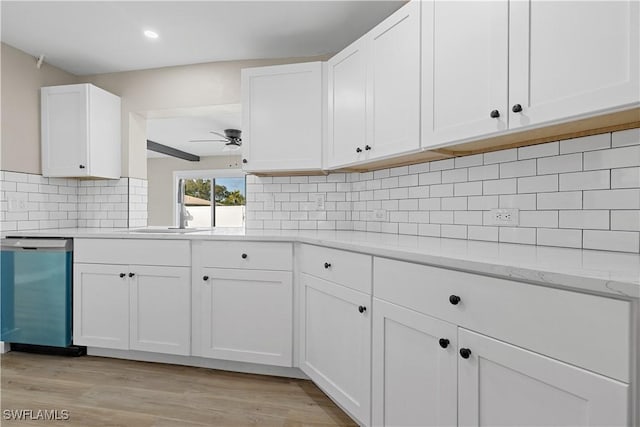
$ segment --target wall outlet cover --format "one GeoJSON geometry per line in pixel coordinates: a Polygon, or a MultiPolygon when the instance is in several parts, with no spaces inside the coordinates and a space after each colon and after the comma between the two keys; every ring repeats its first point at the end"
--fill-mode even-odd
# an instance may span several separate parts
{"type": "Polygon", "coordinates": [[[315,197],[316,206],[316,210],[324,210],[325,208],[325,195],[323,194],[317,194],[315,197]]]}
{"type": "Polygon", "coordinates": [[[9,198],[8,201],[8,211],[11,212],[27,212],[27,200],[19,198],[9,198]]]}
{"type": "Polygon", "coordinates": [[[517,226],[519,223],[519,209],[513,208],[503,208],[499,209],[491,209],[491,219],[492,225],[507,226],[517,226]]]}
{"type": "Polygon", "coordinates": [[[382,221],[386,220],[387,216],[387,211],[384,209],[376,209],[372,211],[372,215],[374,220],[382,221]]]}

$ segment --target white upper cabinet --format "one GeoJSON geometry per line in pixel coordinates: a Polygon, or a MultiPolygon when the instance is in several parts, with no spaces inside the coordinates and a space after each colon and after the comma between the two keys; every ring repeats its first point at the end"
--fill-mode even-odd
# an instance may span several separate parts
{"type": "Polygon", "coordinates": [[[420,150],[420,18],[420,1],[414,0],[401,8],[361,38],[330,59],[328,63],[328,167],[334,168],[369,160],[420,150]]]}
{"type": "Polygon", "coordinates": [[[530,1],[511,1],[510,14],[509,126],[513,128],[632,106],[640,101],[640,4],[637,0],[593,1],[530,1]],[[523,109],[518,113],[517,104],[523,109]]]}
{"type": "Polygon", "coordinates": [[[370,159],[379,158],[420,149],[420,80],[421,76],[420,27],[420,1],[411,1],[382,22],[366,35],[370,44],[368,70],[368,122],[370,159]]]}
{"type": "Polygon", "coordinates": [[[121,107],[120,98],[91,84],[78,84],[41,88],[41,127],[42,167],[43,177],[89,177],[119,179],[121,174],[121,107]]]}
{"type": "Polygon", "coordinates": [[[638,1],[587,1],[498,0],[461,2],[425,1],[422,5],[422,53],[423,57],[422,104],[422,147],[431,147],[465,141],[496,134],[502,131],[537,127],[634,107],[640,102],[640,14],[638,1]]]}
{"type": "Polygon", "coordinates": [[[326,86],[323,81],[324,64],[319,62],[242,69],[243,135],[243,170],[250,172],[302,171],[322,171],[322,150],[324,130],[324,105],[326,86]]]}
{"type": "Polygon", "coordinates": [[[328,163],[329,169],[365,159],[369,151],[364,149],[368,145],[367,134],[367,44],[365,38],[361,38],[336,55],[328,61],[328,136],[327,140],[328,150],[328,163]]]}
{"type": "Polygon", "coordinates": [[[423,28],[422,32],[423,70],[422,105],[423,146],[430,146],[506,129],[508,116],[504,110],[508,100],[507,85],[508,57],[508,2],[503,0],[488,2],[468,1],[464,2],[448,1],[424,2],[423,7],[423,28]],[[494,109],[499,116],[491,117],[494,109]]]}

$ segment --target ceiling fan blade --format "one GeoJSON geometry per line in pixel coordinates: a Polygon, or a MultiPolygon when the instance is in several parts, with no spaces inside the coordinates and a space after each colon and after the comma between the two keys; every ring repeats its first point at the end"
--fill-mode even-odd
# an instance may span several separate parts
{"type": "Polygon", "coordinates": [[[226,135],[220,133],[215,131],[210,131],[210,133],[214,134],[226,139],[227,141],[228,139],[226,136],[226,135]]]}
{"type": "Polygon", "coordinates": [[[228,141],[227,139],[223,140],[205,139],[193,139],[188,141],[189,142],[223,142],[227,143],[228,141]]]}

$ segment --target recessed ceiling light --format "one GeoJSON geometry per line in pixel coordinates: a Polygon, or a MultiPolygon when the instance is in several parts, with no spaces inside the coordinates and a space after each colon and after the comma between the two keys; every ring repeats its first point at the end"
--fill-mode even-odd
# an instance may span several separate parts
{"type": "Polygon", "coordinates": [[[147,38],[153,39],[157,39],[159,36],[157,33],[151,30],[146,30],[145,29],[144,34],[147,38]]]}

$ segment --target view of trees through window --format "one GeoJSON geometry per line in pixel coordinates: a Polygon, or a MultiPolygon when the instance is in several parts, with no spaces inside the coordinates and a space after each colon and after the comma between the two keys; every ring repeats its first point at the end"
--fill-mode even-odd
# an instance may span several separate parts
{"type": "MultiPolygon", "coordinates": [[[[246,202],[243,189],[236,188],[244,183],[244,179],[240,178],[225,178],[221,179],[217,179],[215,185],[215,201],[217,205],[228,206],[236,206],[245,205],[246,202]],[[231,190],[225,185],[226,181],[232,181],[233,186],[231,190]]],[[[191,179],[186,181],[185,186],[185,194],[196,198],[211,201],[211,187],[212,181],[208,179],[191,179]]]]}

